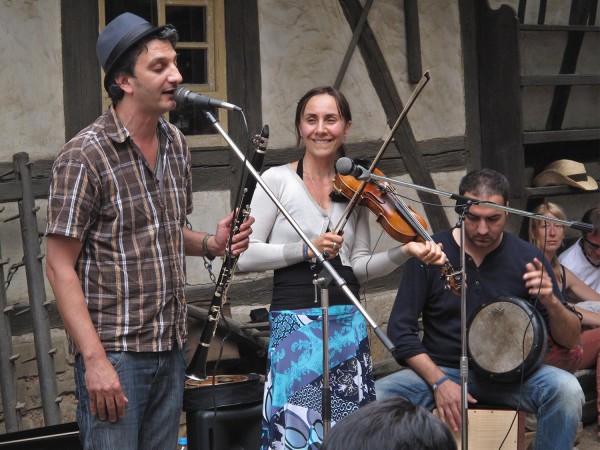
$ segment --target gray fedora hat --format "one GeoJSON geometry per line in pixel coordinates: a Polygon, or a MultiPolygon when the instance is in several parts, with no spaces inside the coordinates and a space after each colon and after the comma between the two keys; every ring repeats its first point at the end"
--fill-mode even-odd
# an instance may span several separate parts
{"type": "Polygon", "coordinates": [[[144,19],[132,13],[123,13],[108,23],[98,38],[96,48],[98,59],[106,74],[108,74],[117,60],[129,49],[140,40],[152,33],[160,31],[168,25],[156,27],[144,19]]]}

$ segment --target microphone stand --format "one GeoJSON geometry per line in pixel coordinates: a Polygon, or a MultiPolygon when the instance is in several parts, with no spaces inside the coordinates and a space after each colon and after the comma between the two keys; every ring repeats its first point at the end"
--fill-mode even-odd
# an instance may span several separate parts
{"type": "Polygon", "coordinates": [[[346,281],[341,277],[329,262],[324,255],[320,254],[317,248],[303,231],[285,208],[279,201],[250,162],[245,157],[243,153],[223,129],[218,121],[210,111],[204,110],[205,116],[226,141],[239,159],[245,166],[247,171],[254,177],[270,199],[286,219],[300,237],[316,255],[317,263],[327,271],[337,285],[362,315],[386,348],[391,352],[393,351],[395,346],[366,310],[355,296],[347,285],[346,281]]]}
{"type": "Polygon", "coordinates": [[[463,204],[473,205],[474,204],[484,205],[492,208],[532,219],[540,220],[558,223],[576,230],[586,232],[592,232],[593,228],[592,224],[575,221],[568,221],[535,213],[517,209],[493,203],[472,198],[458,194],[451,193],[407,182],[400,180],[377,175],[370,172],[361,166],[357,165],[361,169],[362,174],[356,178],[359,180],[371,180],[390,183],[410,188],[416,190],[430,193],[456,200],[463,204]]]}
{"type": "Polygon", "coordinates": [[[461,388],[461,416],[462,420],[461,439],[461,446],[463,450],[468,450],[468,371],[466,299],[466,269],[465,232],[463,224],[465,216],[472,204],[484,205],[491,208],[533,219],[555,222],[582,231],[589,232],[593,230],[593,225],[581,222],[567,221],[500,205],[490,202],[475,199],[458,194],[454,194],[374,174],[359,165],[362,174],[356,178],[367,182],[371,180],[390,183],[450,198],[462,203],[456,207],[460,208],[459,219],[455,227],[460,228],[460,247],[461,299],[461,351],[460,366],[461,388]]]}
{"type": "Polygon", "coordinates": [[[328,331],[328,318],[329,296],[328,288],[332,280],[330,276],[324,275],[313,282],[321,289],[321,303],[323,327],[322,333],[323,357],[323,376],[322,399],[322,409],[321,413],[323,424],[323,438],[325,438],[331,429],[331,394],[329,374],[328,341],[329,332],[328,331]]]}
{"type": "Polygon", "coordinates": [[[460,254],[461,288],[460,292],[461,302],[461,351],[460,368],[461,390],[461,419],[462,423],[461,432],[461,446],[463,450],[468,450],[468,376],[469,370],[468,366],[467,345],[467,328],[466,305],[466,268],[465,235],[465,229],[463,225],[464,218],[467,213],[471,203],[467,201],[462,208],[456,227],[460,229],[460,254]]]}

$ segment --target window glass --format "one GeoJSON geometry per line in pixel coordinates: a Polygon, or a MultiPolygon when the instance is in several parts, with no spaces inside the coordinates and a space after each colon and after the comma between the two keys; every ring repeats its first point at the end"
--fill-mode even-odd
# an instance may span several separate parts
{"type": "Polygon", "coordinates": [[[125,1],[119,0],[105,0],[105,17],[106,23],[108,23],[121,14],[126,12],[130,12],[143,18],[156,25],[158,24],[158,18],[156,0],[129,0],[125,1]]]}
{"type": "Polygon", "coordinates": [[[183,83],[188,84],[208,84],[207,67],[207,49],[186,49],[178,48],[177,53],[178,68],[183,78],[183,83]]]}
{"type": "Polygon", "coordinates": [[[167,6],[166,11],[166,22],[175,26],[179,33],[179,37],[180,41],[189,42],[206,42],[206,8],[199,6],[195,7],[185,6],[167,6]]]}

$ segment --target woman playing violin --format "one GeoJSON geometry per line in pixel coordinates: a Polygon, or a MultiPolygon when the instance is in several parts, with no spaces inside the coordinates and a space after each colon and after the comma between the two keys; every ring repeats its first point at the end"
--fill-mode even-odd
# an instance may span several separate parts
{"type": "MultiPolygon", "coordinates": [[[[322,355],[322,332],[320,292],[312,282],[320,271],[314,264],[316,256],[301,239],[262,189],[256,188],[251,207],[255,220],[251,244],[238,261],[238,270],[274,270],[274,285],[270,311],[271,337],[263,411],[262,448],[312,448],[323,439],[321,411],[322,355]]],[[[332,200],[335,161],[345,154],[343,142],[350,130],[352,122],[349,104],[340,91],[331,87],[310,89],[298,102],[295,123],[298,145],[303,144],[305,154],[297,161],[267,170],[263,176],[265,182],[318,250],[325,255],[353,293],[358,297],[360,282],[387,275],[413,255],[428,264],[443,264],[446,258],[440,247],[431,242],[413,242],[374,254],[371,250],[368,209],[355,208],[341,234],[331,232],[343,214],[346,204],[332,200]]],[[[374,380],[365,320],[337,286],[330,286],[328,315],[332,424],[361,406],[375,399],[374,380]]]]}

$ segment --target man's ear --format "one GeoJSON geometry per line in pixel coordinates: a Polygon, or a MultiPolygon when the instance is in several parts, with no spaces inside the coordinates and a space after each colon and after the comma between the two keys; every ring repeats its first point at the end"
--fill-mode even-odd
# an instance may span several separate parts
{"type": "Polygon", "coordinates": [[[127,75],[123,74],[122,74],[115,77],[115,83],[126,93],[131,93],[132,91],[131,84],[130,79],[131,81],[131,77],[127,75]]]}

